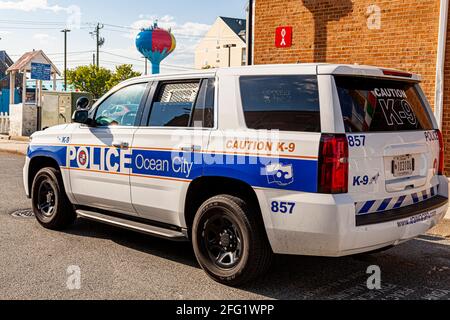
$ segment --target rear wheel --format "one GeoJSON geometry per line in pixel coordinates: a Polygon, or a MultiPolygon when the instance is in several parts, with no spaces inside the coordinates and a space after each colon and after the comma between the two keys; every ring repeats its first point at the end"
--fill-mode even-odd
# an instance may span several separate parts
{"type": "Polygon", "coordinates": [[[249,208],[244,200],[227,195],[221,195],[210,199],[203,204],[198,211],[194,221],[192,233],[194,250],[198,261],[201,266],[210,277],[216,281],[227,285],[234,286],[242,285],[264,274],[270,266],[273,254],[265,234],[263,226],[257,215],[249,208]]]}
{"type": "Polygon", "coordinates": [[[72,206],[66,195],[63,184],[61,175],[59,171],[53,168],[44,168],[38,172],[34,179],[31,192],[32,196],[32,205],[35,216],[39,223],[46,228],[53,230],[61,230],[66,228],[73,224],[76,218],[76,215],[72,206]]]}

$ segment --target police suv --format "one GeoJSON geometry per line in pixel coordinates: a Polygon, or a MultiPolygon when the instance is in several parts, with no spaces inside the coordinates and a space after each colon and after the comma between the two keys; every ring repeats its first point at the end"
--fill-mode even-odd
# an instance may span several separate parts
{"type": "Polygon", "coordinates": [[[199,264],[215,281],[234,286],[242,284],[266,272],[274,254],[304,255],[338,257],[387,249],[421,235],[440,222],[448,209],[448,181],[443,172],[443,139],[429,104],[420,86],[419,76],[398,71],[357,65],[299,64],[232,68],[192,73],[134,78],[119,85],[88,109],[89,101],[80,97],[72,124],[54,127],[32,135],[24,170],[24,183],[37,219],[44,227],[55,230],[66,228],[80,217],[176,241],[191,241],[199,264]]]}

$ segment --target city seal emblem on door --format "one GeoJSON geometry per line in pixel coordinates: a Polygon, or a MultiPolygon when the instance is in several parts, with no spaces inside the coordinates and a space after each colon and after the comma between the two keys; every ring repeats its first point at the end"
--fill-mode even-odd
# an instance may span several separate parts
{"type": "Polygon", "coordinates": [[[85,166],[87,162],[87,155],[85,151],[81,150],[78,155],[78,162],[81,166],[85,166]]]}
{"type": "Polygon", "coordinates": [[[293,183],[294,182],[294,178],[293,169],[292,165],[284,165],[280,163],[274,163],[276,164],[271,164],[267,166],[266,167],[266,173],[269,185],[270,184],[276,184],[280,186],[287,186],[293,183]]]}

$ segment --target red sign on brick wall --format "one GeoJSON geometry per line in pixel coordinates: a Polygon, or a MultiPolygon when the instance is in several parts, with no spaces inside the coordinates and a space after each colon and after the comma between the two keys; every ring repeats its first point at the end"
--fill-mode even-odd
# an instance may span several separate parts
{"type": "Polygon", "coordinates": [[[277,48],[284,48],[291,47],[292,45],[293,31],[293,27],[291,26],[285,26],[283,27],[278,27],[276,30],[275,44],[277,48]]]}

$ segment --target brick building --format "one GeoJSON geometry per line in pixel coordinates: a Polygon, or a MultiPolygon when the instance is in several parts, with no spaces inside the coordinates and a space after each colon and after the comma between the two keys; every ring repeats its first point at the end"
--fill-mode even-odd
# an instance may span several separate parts
{"type": "Polygon", "coordinates": [[[421,74],[423,78],[423,87],[442,124],[446,142],[446,171],[450,174],[450,32],[448,32],[448,0],[384,0],[255,0],[254,23],[253,60],[255,64],[312,62],[347,63],[366,64],[399,69],[421,74]],[[285,48],[276,48],[276,29],[281,26],[292,26],[292,46],[285,48]],[[443,92],[437,84],[439,78],[443,78],[443,92]],[[443,75],[440,71],[438,60],[442,62],[443,75]]]}

